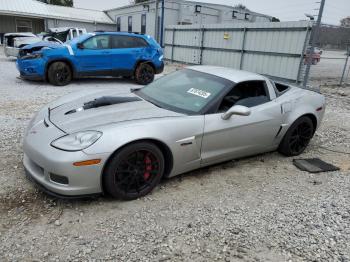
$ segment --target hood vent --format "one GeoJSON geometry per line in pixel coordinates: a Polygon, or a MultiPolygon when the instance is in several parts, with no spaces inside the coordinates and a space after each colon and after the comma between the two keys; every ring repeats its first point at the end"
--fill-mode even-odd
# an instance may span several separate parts
{"type": "Polygon", "coordinates": [[[90,101],[86,103],[84,103],[84,106],[76,109],[71,110],[65,113],[65,115],[66,115],[89,109],[101,107],[118,104],[130,102],[142,101],[140,98],[136,97],[118,97],[106,96],[102,96],[104,97],[97,98],[92,101],[90,101]]]}

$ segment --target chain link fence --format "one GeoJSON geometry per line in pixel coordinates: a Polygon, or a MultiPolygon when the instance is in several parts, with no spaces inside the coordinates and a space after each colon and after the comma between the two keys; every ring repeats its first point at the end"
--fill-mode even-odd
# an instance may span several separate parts
{"type": "Polygon", "coordinates": [[[316,41],[318,47],[322,48],[321,60],[317,64],[312,66],[310,80],[318,80],[324,84],[342,86],[350,86],[350,57],[349,59],[350,51],[350,27],[345,27],[332,25],[322,24],[319,34],[316,41]]]}

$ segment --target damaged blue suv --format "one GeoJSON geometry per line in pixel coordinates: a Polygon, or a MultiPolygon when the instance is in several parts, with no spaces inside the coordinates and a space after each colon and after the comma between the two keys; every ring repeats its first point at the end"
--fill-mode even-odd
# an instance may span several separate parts
{"type": "Polygon", "coordinates": [[[86,34],[72,40],[65,44],[45,41],[26,46],[20,50],[16,64],[22,78],[33,80],[44,80],[49,82],[54,85],[61,86],[69,84],[73,78],[79,78],[87,76],[121,76],[129,78],[134,78],[137,83],[144,85],[154,81],[154,75],[162,72],[164,68],[162,47],[150,36],[134,33],[112,32],[97,32],[90,34],[86,34]]]}

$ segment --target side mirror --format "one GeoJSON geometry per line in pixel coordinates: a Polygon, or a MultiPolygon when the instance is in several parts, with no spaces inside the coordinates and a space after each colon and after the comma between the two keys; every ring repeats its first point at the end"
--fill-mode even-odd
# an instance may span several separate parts
{"type": "Polygon", "coordinates": [[[249,108],[245,106],[238,105],[231,107],[228,111],[222,114],[221,118],[224,120],[228,120],[233,115],[248,116],[252,113],[251,112],[250,108],[249,108]]]}
{"type": "Polygon", "coordinates": [[[82,43],[78,43],[77,46],[78,49],[84,49],[84,44],[82,43]]]}

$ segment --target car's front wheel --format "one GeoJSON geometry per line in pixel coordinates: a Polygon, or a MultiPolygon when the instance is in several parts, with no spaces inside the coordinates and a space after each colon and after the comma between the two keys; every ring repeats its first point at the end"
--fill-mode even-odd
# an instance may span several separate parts
{"type": "Polygon", "coordinates": [[[313,136],[314,132],[314,126],[312,120],[306,116],[302,116],[295,121],[288,130],[280,144],[278,150],[281,153],[287,156],[296,156],[300,154],[305,150],[313,136]]]}
{"type": "Polygon", "coordinates": [[[108,163],[107,167],[105,169],[103,176],[104,187],[107,193],[113,197],[126,200],[132,200],[143,196],[151,192],[159,182],[164,172],[164,157],[160,149],[152,143],[146,142],[138,142],[127,145],[117,152],[108,163]]]}
{"type": "Polygon", "coordinates": [[[54,62],[49,66],[48,73],[48,81],[52,84],[58,86],[62,86],[66,85],[70,83],[72,79],[72,72],[69,66],[69,65],[64,62],[54,62]]]}
{"type": "Polygon", "coordinates": [[[141,85],[146,85],[150,83],[154,80],[155,72],[154,68],[149,64],[147,63],[142,63],[138,65],[135,71],[135,76],[134,76],[137,83],[141,85]]]}

